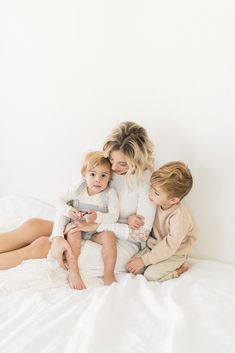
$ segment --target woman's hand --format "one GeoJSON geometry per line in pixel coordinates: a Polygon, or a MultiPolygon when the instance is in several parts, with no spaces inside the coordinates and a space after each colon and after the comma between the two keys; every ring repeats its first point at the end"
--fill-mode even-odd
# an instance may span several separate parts
{"type": "Polygon", "coordinates": [[[69,231],[70,233],[71,234],[80,231],[96,231],[99,225],[99,224],[83,221],[76,221],[69,223],[65,228],[64,234],[65,233],[66,235],[69,231]]]}
{"type": "Polygon", "coordinates": [[[132,215],[128,216],[128,224],[131,228],[136,229],[137,229],[143,226],[144,224],[144,217],[140,215],[132,215]]]}
{"type": "Polygon", "coordinates": [[[89,210],[88,212],[89,213],[84,216],[84,217],[86,221],[86,222],[90,223],[88,222],[93,223],[95,221],[97,217],[97,213],[94,211],[89,210]]]}
{"type": "Polygon", "coordinates": [[[51,246],[51,255],[57,260],[59,264],[63,269],[68,270],[63,260],[63,255],[65,251],[67,251],[69,255],[69,256],[74,257],[72,250],[69,244],[62,236],[58,236],[58,237],[53,238],[51,246]]]}
{"type": "Polygon", "coordinates": [[[141,273],[145,266],[143,261],[141,257],[135,257],[131,259],[128,263],[127,268],[128,272],[130,272],[136,275],[136,274],[141,273]]]}

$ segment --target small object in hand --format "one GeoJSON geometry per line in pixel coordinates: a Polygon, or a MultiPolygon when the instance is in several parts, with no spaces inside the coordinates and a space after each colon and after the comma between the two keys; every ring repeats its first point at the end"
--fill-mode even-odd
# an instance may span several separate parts
{"type": "Polygon", "coordinates": [[[79,215],[77,216],[76,221],[77,221],[81,220],[84,216],[88,214],[88,213],[86,210],[85,212],[79,211],[79,215]]]}
{"type": "Polygon", "coordinates": [[[82,216],[83,217],[89,213],[88,211],[84,211],[86,212],[81,212],[82,216]]]}

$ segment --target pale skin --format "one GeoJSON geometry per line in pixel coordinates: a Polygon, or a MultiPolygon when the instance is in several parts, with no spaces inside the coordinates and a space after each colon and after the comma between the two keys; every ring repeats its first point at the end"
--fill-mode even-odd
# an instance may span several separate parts
{"type": "MultiPolygon", "coordinates": [[[[167,194],[160,186],[156,185],[152,185],[149,192],[149,197],[150,201],[154,202],[157,206],[159,206],[163,209],[167,209],[171,207],[172,205],[176,204],[181,200],[177,197],[171,198],[169,198],[167,194]]],[[[143,261],[142,257],[134,256],[128,263],[127,268],[128,272],[130,272],[134,274],[142,273],[145,267],[144,261],[143,261]]],[[[186,261],[184,264],[177,269],[176,270],[178,276],[185,272],[189,269],[189,265],[186,261]]]]}
{"type": "MultiPolygon", "coordinates": [[[[28,220],[15,230],[8,232],[0,234],[0,269],[6,269],[17,266],[23,261],[28,259],[41,258],[46,257],[50,247],[49,239],[49,235],[51,234],[53,226],[53,222],[37,218],[33,218],[28,220]]],[[[66,249],[71,251],[70,246],[66,244],[66,249]]]]}

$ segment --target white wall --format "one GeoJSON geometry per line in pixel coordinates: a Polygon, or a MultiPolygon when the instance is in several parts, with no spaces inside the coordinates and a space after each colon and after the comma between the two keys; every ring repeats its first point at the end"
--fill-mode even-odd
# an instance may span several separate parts
{"type": "Polygon", "coordinates": [[[234,136],[232,121],[235,112],[234,105],[235,60],[234,39],[235,26],[234,15],[235,6],[233,1],[200,0],[196,2],[186,1],[142,1],[138,0],[100,1],[10,0],[0,4],[0,37],[1,43],[0,115],[1,119],[0,134],[0,196],[15,193],[37,197],[50,202],[78,177],[80,161],[86,151],[101,148],[105,135],[120,121],[131,120],[144,124],[156,144],[158,165],[171,160],[180,159],[188,163],[194,175],[194,189],[185,201],[192,212],[198,228],[199,240],[194,250],[194,255],[234,263],[235,230],[233,205],[234,197],[234,136]]]}

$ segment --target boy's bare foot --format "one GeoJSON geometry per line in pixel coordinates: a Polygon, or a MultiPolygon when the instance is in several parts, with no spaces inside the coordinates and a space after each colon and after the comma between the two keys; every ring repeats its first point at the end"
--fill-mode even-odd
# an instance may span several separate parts
{"type": "Polygon", "coordinates": [[[112,273],[110,274],[105,274],[104,277],[104,285],[110,285],[114,282],[117,282],[115,275],[112,273]]]}
{"type": "Polygon", "coordinates": [[[86,289],[86,287],[79,273],[75,272],[69,272],[68,277],[69,284],[72,289],[83,290],[81,289],[86,289]]]}
{"type": "Polygon", "coordinates": [[[183,273],[187,271],[190,267],[189,263],[186,262],[182,264],[176,271],[178,276],[179,276],[183,273]]]}

